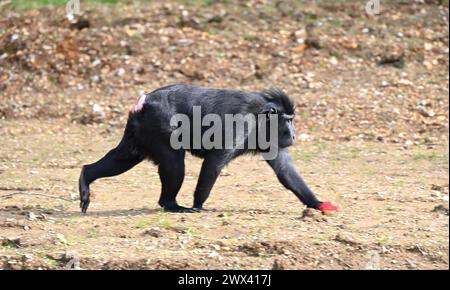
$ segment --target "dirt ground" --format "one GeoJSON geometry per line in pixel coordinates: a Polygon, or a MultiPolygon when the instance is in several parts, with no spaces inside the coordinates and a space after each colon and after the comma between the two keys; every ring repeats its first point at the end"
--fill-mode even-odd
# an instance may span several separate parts
{"type": "MultiPolygon", "coordinates": [[[[317,142],[298,144],[292,150],[296,163],[309,183],[322,199],[335,201],[342,210],[334,216],[325,216],[316,213],[303,215],[303,207],[293,194],[282,188],[267,165],[257,157],[245,157],[234,162],[222,173],[207,204],[212,212],[189,214],[165,213],[158,208],[159,184],[156,168],[147,162],[120,176],[98,181],[93,185],[94,199],[87,215],[83,216],[79,211],[76,188],[80,167],[83,162],[95,160],[118,142],[120,136],[107,133],[103,127],[88,127],[60,122],[8,121],[1,124],[1,194],[25,193],[1,200],[0,217],[0,230],[2,241],[0,257],[5,268],[63,268],[73,255],[79,258],[81,268],[190,268],[269,269],[273,268],[300,269],[318,268],[353,269],[372,267],[395,269],[448,269],[448,243],[449,231],[448,204],[448,144],[440,144],[405,149],[401,146],[366,142],[347,142],[343,143],[317,142]],[[40,193],[76,200],[71,202],[42,196],[30,196],[26,193],[40,193]]],[[[190,205],[201,160],[189,156],[187,163],[187,176],[179,198],[182,205],[190,205]]]]}
{"type": "MultiPolygon", "coordinates": [[[[449,150],[448,1],[382,1],[382,14],[372,18],[365,14],[363,1],[238,1],[175,1],[128,1],[107,5],[82,2],[82,16],[70,22],[65,16],[63,7],[21,8],[3,3],[0,7],[0,269],[59,269],[72,267],[88,269],[449,269],[449,150]],[[242,157],[231,163],[222,173],[206,205],[214,211],[191,214],[164,213],[157,205],[160,189],[156,167],[146,161],[121,176],[100,180],[91,185],[94,196],[87,215],[80,214],[77,187],[81,165],[98,160],[120,140],[128,112],[141,94],[167,84],[179,82],[251,90],[280,87],[292,96],[296,104],[297,144],[290,150],[299,170],[320,198],[337,204],[341,210],[334,215],[322,215],[314,211],[306,211],[294,195],[280,185],[270,167],[257,157],[242,157]]],[[[201,162],[190,155],[187,159],[187,174],[179,198],[181,205],[190,206],[201,162]]]]}

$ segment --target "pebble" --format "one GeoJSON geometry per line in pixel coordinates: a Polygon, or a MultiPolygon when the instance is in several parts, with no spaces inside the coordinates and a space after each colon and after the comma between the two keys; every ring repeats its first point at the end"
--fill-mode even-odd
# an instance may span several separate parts
{"type": "Polygon", "coordinates": [[[28,220],[33,221],[37,219],[36,215],[32,212],[29,212],[27,215],[28,220]]]}

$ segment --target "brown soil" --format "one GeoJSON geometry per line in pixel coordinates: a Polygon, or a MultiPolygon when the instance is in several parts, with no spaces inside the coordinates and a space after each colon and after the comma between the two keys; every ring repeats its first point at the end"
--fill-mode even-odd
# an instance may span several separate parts
{"type": "MultiPolygon", "coordinates": [[[[83,19],[71,24],[65,19],[63,7],[23,10],[0,6],[0,269],[64,268],[74,264],[80,268],[121,269],[223,269],[350,269],[373,268],[404,269],[448,269],[449,232],[448,201],[449,184],[448,133],[448,5],[440,6],[438,0],[412,4],[399,1],[382,2],[383,15],[373,17],[366,16],[361,1],[312,1],[309,5],[285,0],[291,6],[275,5],[270,1],[224,1],[211,5],[160,1],[99,6],[83,4],[83,19]],[[94,198],[87,215],[81,215],[78,206],[77,182],[81,165],[98,159],[118,142],[129,110],[142,92],[175,82],[187,82],[210,86],[258,90],[274,86],[284,89],[295,99],[297,106],[296,125],[300,142],[291,149],[292,155],[304,177],[321,199],[334,201],[342,210],[330,216],[306,210],[296,198],[279,184],[270,168],[257,157],[243,157],[230,164],[219,179],[206,205],[215,211],[192,214],[172,214],[161,211],[157,205],[160,188],[156,167],[146,162],[118,177],[100,180],[93,185],[94,198]]],[[[181,204],[190,206],[201,160],[188,156],[186,178],[179,199],[181,204]]]]}
{"type": "MultiPolygon", "coordinates": [[[[41,193],[57,197],[77,199],[76,185],[81,165],[87,161],[93,161],[115,145],[120,137],[119,131],[113,136],[105,128],[37,121],[8,121],[1,124],[0,188],[0,194],[23,193],[1,200],[0,213],[0,257],[5,268],[63,268],[68,261],[66,256],[75,253],[80,258],[80,268],[270,268],[274,266],[286,268],[367,268],[372,255],[379,255],[379,267],[395,269],[413,268],[448,268],[448,200],[448,148],[448,144],[439,144],[431,147],[421,146],[405,149],[401,146],[367,142],[348,142],[342,143],[318,142],[298,144],[292,149],[292,153],[305,178],[322,199],[335,201],[342,210],[335,215],[324,216],[315,212],[303,214],[303,207],[297,199],[280,185],[267,165],[257,157],[244,157],[230,164],[219,179],[207,204],[212,212],[189,214],[172,214],[161,211],[157,205],[160,187],[156,168],[147,162],[120,176],[98,181],[93,186],[94,198],[87,215],[80,214],[78,200],[71,202],[26,193],[41,193]]],[[[189,157],[187,161],[187,176],[179,198],[181,204],[190,206],[200,164],[200,159],[189,157]]]]}

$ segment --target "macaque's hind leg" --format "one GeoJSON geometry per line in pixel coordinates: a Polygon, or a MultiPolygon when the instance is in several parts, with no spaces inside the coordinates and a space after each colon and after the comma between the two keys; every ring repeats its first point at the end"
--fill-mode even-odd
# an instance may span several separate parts
{"type": "Polygon", "coordinates": [[[164,210],[169,212],[186,213],[194,212],[192,209],[178,205],[176,197],[183,183],[185,172],[185,165],[184,163],[185,151],[181,150],[177,151],[169,150],[163,150],[158,158],[159,166],[158,170],[161,182],[161,195],[158,203],[164,210]]]}
{"type": "Polygon", "coordinates": [[[118,175],[127,171],[142,161],[143,159],[139,157],[121,152],[119,147],[110,151],[102,158],[96,162],[88,165],[84,165],[81,172],[79,180],[80,206],[83,213],[86,213],[88,207],[90,202],[90,192],[89,185],[97,179],[107,177],[118,175]]]}

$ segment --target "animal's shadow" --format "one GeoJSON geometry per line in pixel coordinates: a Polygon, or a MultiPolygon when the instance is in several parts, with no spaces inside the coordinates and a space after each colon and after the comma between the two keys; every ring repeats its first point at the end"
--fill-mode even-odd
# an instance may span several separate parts
{"type": "Polygon", "coordinates": [[[71,211],[61,212],[54,215],[60,215],[66,217],[108,217],[131,216],[137,216],[152,215],[163,212],[163,209],[159,208],[152,208],[142,207],[144,208],[131,209],[127,209],[105,210],[99,210],[101,211],[91,210],[85,214],[78,211],[71,211]]]}
{"type": "Polygon", "coordinates": [[[279,210],[270,210],[253,208],[237,209],[227,209],[219,208],[221,209],[211,208],[206,211],[198,213],[199,212],[191,213],[182,213],[166,212],[161,208],[152,208],[142,207],[144,208],[132,209],[110,210],[97,211],[93,210],[89,211],[85,214],[77,211],[63,212],[58,214],[67,217],[74,216],[99,217],[106,217],[129,216],[137,216],[154,215],[159,213],[163,213],[177,215],[198,215],[203,213],[219,215],[224,214],[236,214],[259,215],[272,215],[295,216],[301,216],[302,210],[297,213],[290,212],[279,210]]]}
{"type": "MultiPolygon", "coordinates": [[[[84,214],[77,210],[56,210],[53,208],[39,207],[31,210],[35,216],[39,219],[51,217],[60,218],[83,217],[123,217],[128,216],[132,217],[137,216],[141,216],[154,215],[159,213],[163,213],[177,215],[197,215],[202,213],[177,213],[166,212],[161,208],[147,208],[147,207],[128,209],[123,209],[101,210],[97,211],[93,209],[89,210],[86,214],[84,214]]],[[[272,210],[253,208],[244,208],[240,209],[234,208],[212,208],[203,213],[212,214],[220,216],[222,214],[235,214],[258,215],[273,215],[296,216],[301,215],[301,210],[297,213],[278,210],[272,210]]],[[[16,218],[29,215],[30,210],[14,206],[13,206],[12,207],[0,208],[0,216],[6,218],[16,218]]]]}

